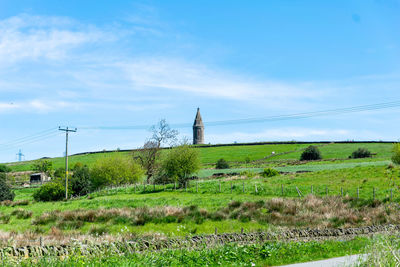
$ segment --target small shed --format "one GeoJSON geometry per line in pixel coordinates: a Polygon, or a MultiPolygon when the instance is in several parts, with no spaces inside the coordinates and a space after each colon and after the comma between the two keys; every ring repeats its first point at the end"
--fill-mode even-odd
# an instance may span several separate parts
{"type": "Polygon", "coordinates": [[[30,175],[30,181],[31,185],[33,183],[40,183],[47,182],[51,180],[51,177],[49,177],[44,173],[34,173],[30,175]]]}

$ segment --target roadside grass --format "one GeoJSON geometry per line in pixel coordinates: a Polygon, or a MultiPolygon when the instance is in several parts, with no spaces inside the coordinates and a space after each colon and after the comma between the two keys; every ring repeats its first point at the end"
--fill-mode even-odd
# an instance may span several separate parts
{"type": "Polygon", "coordinates": [[[20,266],[29,266],[33,265],[38,266],[218,266],[265,266],[280,265],[301,262],[305,262],[330,258],[360,253],[368,246],[375,241],[370,238],[361,237],[350,240],[344,241],[321,241],[299,242],[270,242],[259,244],[251,244],[243,245],[235,243],[223,245],[212,248],[164,250],[139,253],[133,253],[120,251],[116,252],[111,249],[106,251],[98,251],[90,255],[79,253],[72,254],[64,258],[47,256],[48,257],[21,259],[3,258],[3,266],[14,266],[17,260],[20,266]]]}

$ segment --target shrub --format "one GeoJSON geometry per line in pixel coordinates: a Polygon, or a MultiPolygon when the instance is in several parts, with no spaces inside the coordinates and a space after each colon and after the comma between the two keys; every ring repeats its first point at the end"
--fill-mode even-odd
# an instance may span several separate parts
{"type": "Polygon", "coordinates": [[[73,192],[74,195],[85,195],[91,192],[92,186],[92,180],[91,182],[90,177],[89,168],[85,165],[83,165],[79,163],[77,163],[72,170],[73,174],[70,180],[71,188],[73,192]]]}
{"type": "Polygon", "coordinates": [[[26,210],[19,208],[20,209],[13,210],[11,213],[12,216],[16,216],[17,219],[27,219],[31,217],[32,217],[32,211],[26,210]]]}
{"type": "Polygon", "coordinates": [[[308,160],[318,160],[322,158],[319,150],[316,146],[312,146],[312,145],[305,149],[301,155],[300,159],[301,161],[308,160]]]}
{"type": "Polygon", "coordinates": [[[11,171],[11,170],[8,166],[4,164],[0,164],[0,173],[6,173],[11,171]]]}
{"type": "Polygon", "coordinates": [[[132,159],[117,156],[115,157],[109,157],[98,160],[93,167],[90,172],[90,179],[93,185],[93,189],[97,189],[103,187],[113,185],[119,185],[133,183],[138,181],[143,175],[143,171],[139,164],[135,163],[132,159]]]}
{"type": "Polygon", "coordinates": [[[279,173],[277,170],[270,168],[265,168],[261,174],[261,176],[266,177],[272,177],[280,174],[279,173]]]}
{"type": "Polygon", "coordinates": [[[398,164],[400,164],[400,143],[395,143],[393,146],[393,152],[392,159],[393,163],[398,164]]]}
{"type": "Polygon", "coordinates": [[[65,168],[61,167],[60,167],[56,169],[54,173],[54,177],[60,178],[64,178],[65,176],[65,168]]]}
{"type": "Polygon", "coordinates": [[[33,198],[37,201],[57,201],[61,200],[66,197],[65,196],[65,188],[61,182],[50,182],[43,185],[33,194],[33,198]]]}
{"type": "Polygon", "coordinates": [[[4,173],[0,173],[0,201],[8,200],[12,201],[14,199],[15,195],[15,194],[11,189],[9,185],[7,184],[6,179],[6,174],[4,173]]]}
{"type": "Polygon", "coordinates": [[[230,167],[228,162],[224,159],[222,158],[218,160],[216,164],[216,169],[228,169],[230,167]]]}
{"type": "Polygon", "coordinates": [[[36,171],[40,172],[45,173],[49,176],[51,176],[53,170],[53,166],[51,161],[47,160],[37,160],[33,165],[33,169],[36,171]]]}
{"type": "Polygon", "coordinates": [[[351,158],[355,159],[358,158],[364,158],[371,157],[371,153],[368,149],[364,148],[359,148],[355,151],[354,151],[350,157],[351,158]]]}

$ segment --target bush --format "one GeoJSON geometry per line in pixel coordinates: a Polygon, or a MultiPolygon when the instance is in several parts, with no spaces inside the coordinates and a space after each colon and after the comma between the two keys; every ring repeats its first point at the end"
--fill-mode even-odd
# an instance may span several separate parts
{"type": "Polygon", "coordinates": [[[64,178],[65,176],[65,168],[61,167],[60,167],[56,169],[54,173],[54,177],[60,178],[64,178]]]}
{"type": "Polygon", "coordinates": [[[88,166],[84,165],[80,163],[76,163],[72,170],[73,174],[70,180],[70,183],[73,194],[81,196],[81,195],[85,195],[91,192],[92,188],[92,182],[90,179],[90,174],[88,166]]]}
{"type": "Polygon", "coordinates": [[[65,198],[65,188],[61,182],[60,182],[54,181],[56,182],[50,182],[43,185],[33,194],[33,198],[37,201],[57,201],[61,200],[65,198]]]}
{"type": "Polygon", "coordinates": [[[398,164],[400,164],[400,143],[395,143],[393,146],[393,152],[392,159],[393,163],[398,164]]]}
{"type": "Polygon", "coordinates": [[[11,170],[8,166],[4,164],[0,164],[0,173],[6,173],[11,171],[11,170]]]}
{"type": "Polygon", "coordinates": [[[98,160],[93,167],[90,172],[90,181],[91,179],[93,189],[97,189],[103,187],[113,185],[119,185],[133,183],[138,181],[143,175],[143,171],[139,164],[135,163],[132,159],[117,156],[115,157],[109,157],[98,160]]]}
{"type": "Polygon", "coordinates": [[[354,151],[350,157],[351,158],[355,159],[358,158],[364,158],[371,157],[371,153],[368,149],[364,148],[359,148],[355,151],[354,151]]]}
{"type": "Polygon", "coordinates": [[[181,146],[173,148],[166,156],[162,163],[162,167],[161,169],[166,176],[172,178],[179,183],[181,187],[185,185],[185,183],[193,173],[197,172],[200,168],[200,161],[199,156],[197,150],[191,148],[187,145],[181,145],[181,146]]]}
{"type": "Polygon", "coordinates": [[[216,164],[216,169],[228,169],[230,167],[228,162],[224,159],[222,158],[218,160],[216,164]]]}
{"type": "Polygon", "coordinates": [[[265,168],[261,174],[261,176],[266,177],[272,177],[280,174],[279,173],[277,170],[270,168],[265,168]]]}
{"type": "Polygon", "coordinates": [[[318,160],[322,158],[319,150],[316,146],[312,146],[312,145],[305,149],[301,155],[300,159],[301,161],[308,160],[318,160]]]}
{"type": "Polygon", "coordinates": [[[6,174],[4,173],[0,173],[0,201],[8,200],[12,201],[14,199],[15,195],[15,193],[11,190],[10,186],[6,183],[6,174]]]}

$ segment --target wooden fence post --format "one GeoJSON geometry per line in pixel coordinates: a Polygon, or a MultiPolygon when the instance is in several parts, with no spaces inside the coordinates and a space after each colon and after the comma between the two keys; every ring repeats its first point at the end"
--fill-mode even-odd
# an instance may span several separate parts
{"type": "Polygon", "coordinates": [[[233,185],[231,180],[231,195],[233,192],[233,185]]]}
{"type": "Polygon", "coordinates": [[[255,184],[255,193],[258,193],[257,186],[257,184],[255,184]]]}
{"type": "Polygon", "coordinates": [[[198,180],[196,183],[196,193],[198,193],[198,180]]]}
{"type": "Polygon", "coordinates": [[[243,181],[243,194],[245,191],[245,185],[243,181]]]}
{"type": "Polygon", "coordinates": [[[311,185],[311,194],[314,194],[313,187],[313,185],[311,185]]]}
{"type": "Polygon", "coordinates": [[[219,193],[221,193],[221,181],[219,181],[219,193]]]}
{"type": "Polygon", "coordinates": [[[357,199],[359,199],[359,187],[357,187],[357,199]]]}
{"type": "Polygon", "coordinates": [[[215,235],[219,234],[218,233],[218,230],[216,226],[215,228],[215,235]]]}
{"type": "Polygon", "coordinates": [[[393,197],[393,192],[391,187],[390,192],[390,201],[392,201],[393,197]]]}
{"type": "Polygon", "coordinates": [[[284,187],[282,183],[281,185],[281,192],[282,198],[284,195],[284,187]]]}
{"type": "Polygon", "coordinates": [[[373,200],[375,200],[375,187],[373,187],[373,200]]]}
{"type": "Polygon", "coordinates": [[[341,186],[341,197],[343,197],[343,188],[341,186]]]}

